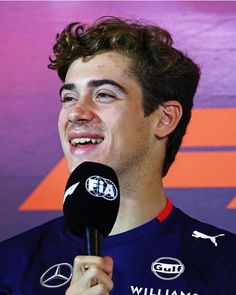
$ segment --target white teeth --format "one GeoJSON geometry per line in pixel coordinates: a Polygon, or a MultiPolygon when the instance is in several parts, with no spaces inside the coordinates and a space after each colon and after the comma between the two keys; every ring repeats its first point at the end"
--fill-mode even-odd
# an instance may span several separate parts
{"type": "Polygon", "coordinates": [[[104,140],[101,138],[74,138],[71,140],[71,144],[75,146],[79,144],[89,143],[90,142],[94,144],[98,144],[102,142],[104,140]]]}
{"type": "Polygon", "coordinates": [[[98,144],[102,142],[104,139],[100,138],[97,138],[96,140],[96,144],[97,142],[98,144]]]}

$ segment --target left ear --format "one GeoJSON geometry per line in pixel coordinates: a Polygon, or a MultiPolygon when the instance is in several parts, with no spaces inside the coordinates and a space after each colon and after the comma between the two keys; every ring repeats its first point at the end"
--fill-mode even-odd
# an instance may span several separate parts
{"type": "Polygon", "coordinates": [[[173,100],[162,103],[157,110],[158,116],[158,120],[156,123],[155,129],[155,133],[158,138],[162,138],[166,137],[175,129],[179,122],[182,116],[183,110],[181,105],[178,101],[173,100]]]}

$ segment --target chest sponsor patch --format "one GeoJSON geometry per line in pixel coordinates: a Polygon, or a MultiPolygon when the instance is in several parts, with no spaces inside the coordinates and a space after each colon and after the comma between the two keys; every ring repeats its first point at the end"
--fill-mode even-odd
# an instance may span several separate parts
{"type": "Polygon", "coordinates": [[[197,293],[193,292],[187,292],[174,290],[166,289],[159,289],[149,288],[134,286],[130,286],[131,292],[131,294],[142,295],[198,295],[197,293]]]}
{"type": "Polygon", "coordinates": [[[151,268],[152,272],[159,278],[163,280],[173,280],[177,278],[184,272],[185,268],[184,264],[178,259],[170,257],[160,257],[152,263],[151,268]]]}
{"type": "Polygon", "coordinates": [[[54,265],[44,272],[42,276],[40,278],[40,283],[43,287],[50,288],[58,288],[63,286],[68,283],[71,279],[72,275],[72,267],[70,264],[66,263],[61,263],[54,265]]]}

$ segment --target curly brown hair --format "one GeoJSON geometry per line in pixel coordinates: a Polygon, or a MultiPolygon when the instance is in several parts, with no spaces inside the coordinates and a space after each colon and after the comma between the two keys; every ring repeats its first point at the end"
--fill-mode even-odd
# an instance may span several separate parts
{"type": "Polygon", "coordinates": [[[169,32],[157,26],[151,25],[146,25],[139,22],[127,19],[114,17],[101,17],[93,25],[87,26],[78,22],[69,24],[61,34],[57,34],[56,39],[56,43],[53,48],[54,53],[54,57],[50,57],[49,69],[57,70],[60,80],[64,81],[67,71],[73,61],[81,57],[87,56],[107,51],[115,51],[125,55],[132,59],[133,63],[132,70],[140,84],[142,88],[144,115],[147,116],[156,110],[160,104],[166,101],[174,99],[181,103],[183,110],[183,115],[176,129],[169,135],[166,148],[166,153],[162,172],[163,178],[167,173],[169,168],[173,162],[181,144],[184,135],[191,116],[191,111],[193,104],[193,98],[196,91],[200,76],[200,69],[187,55],[173,47],[173,41],[169,32]]]}

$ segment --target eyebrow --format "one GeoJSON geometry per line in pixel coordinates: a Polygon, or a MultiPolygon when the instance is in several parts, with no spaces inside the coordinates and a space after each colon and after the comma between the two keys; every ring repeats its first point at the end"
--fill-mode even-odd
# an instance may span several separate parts
{"type": "Polygon", "coordinates": [[[106,84],[114,86],[118,88],[125,93],[128,94],[128,92],[126,88],[115,81],[110,79],[102,79],[98,80],[92,80],[88,82],[88,87],[98,87],[106,84]]]}
{"type": "MultiPolygon", "coordinates": [[[[98,80],[90,80],[87,85],[89,88],[98,87],[106,84],[111,85],[116,87],[122,91],[126,94],[128,94],[128,92],[126,88],[115,81],[110,79],[100,79],[98,80]]],[[[61,95],[62,91],[67,90],[72,90],[72,91],[76,90],[76,87],[74,83],[67,83],[69,84],[65,84],[61,87],[59,92],[61,97],[61,95]]]]}
{"type": "Polygon", "coordinates": [[[65,90],[74,90],[72,91],[76,90],[76,87],[74,83],[67,83],[69,84],[65,84],[60,88],[59,93],[61,97],[62,92],[65,90]]]}

